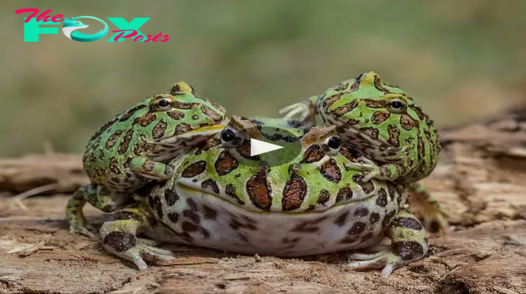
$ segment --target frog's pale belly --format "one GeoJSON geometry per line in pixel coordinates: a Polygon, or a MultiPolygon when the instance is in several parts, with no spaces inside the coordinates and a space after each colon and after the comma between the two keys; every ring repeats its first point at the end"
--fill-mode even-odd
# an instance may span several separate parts
{"type": "Polygon", "coordinates": [[[156,235],[150,237],[168,242],[183,243],[237,253],[281,256],[286,257],[320,254],[349,249],[356,249],[370,246],[379,242],[383,237],[385,231],[398,209],[397,200],[391,201],[384,207],[378,206],[374,197],[343,205],[339,205],[322,212],[287,213],[277,212],[264,213],[248,211],[231,203],[201,192],[179,193],[179,200],[170,207],[163,197],[157,197],[162,203],[163,210],[162,215],[156,214],[162,221],[155,227],[156,235]]]}

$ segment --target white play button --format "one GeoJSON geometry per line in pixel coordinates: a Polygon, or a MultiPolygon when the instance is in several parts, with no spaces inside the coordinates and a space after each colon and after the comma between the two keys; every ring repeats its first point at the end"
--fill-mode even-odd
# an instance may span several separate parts
{"type": "Polygon", "coordinates": [[[297,157],[301,154],[302,148],[301,139],[305,134],[306,130],[302,128],[289,127],[280,119],[270,119],[270,122],[253,121],[249,121],[245,118],[241,118],[237,117],[237,122],[223,129],[220,136],[221,148],[231,154],[239,164],[252,167],[261,168],[262,166],[271,167],[279,166],[295,160],[302,160],[297,157]]]}
{"type": "Polygon", "coordinates": [[[251,138],[250,142],[251,148],[250,152],[250,156],[255,156],[266,153],[284,148],[283,146],[278,145],[265,142],[260,140],[254,139],[251,138]]]}

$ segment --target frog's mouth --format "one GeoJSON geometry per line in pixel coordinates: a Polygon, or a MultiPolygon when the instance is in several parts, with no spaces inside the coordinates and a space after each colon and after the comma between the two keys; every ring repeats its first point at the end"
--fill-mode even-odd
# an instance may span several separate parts
{"type": "Polygon", "coordinates": [[[221,125],[206,126],[195,129],[180,135],[181,138],[189,137],[202,136],[210,136],[218,133],[222,131],[227,125],[228,124],[219,124],[221,125]]]}
{"type": "MultiPolygon", "coordinates": [[[[208,189],[201,188],[200,182],[193,182],[191,179],[181,178],[177,180],[177,184],[179,188],[184,194],[189,195],[193,195],[197,196],[204,195],[208,197],[212,197],[224,202],[230,203],[232,205],[240,207],[244,207],[243,206],[235,202],[233,198],[222,193],[217,193],[208,189]]],[[[258,212],[262,211],[256,210],[252,210],[245,207],[244,209],[249,211],[258,212]]]]}
{"type": "Polygon", "coordinates": [[[202,187],[200,182],[195,182],[188,178],[181,178],[177,180],[177,182],[180,187],[186,191],[194,193],[203,193],[215,196],[221,198],[226,197],[224,198],[229,197],[226,195],[221,194],[223,193],[217,193],[209,189],[206,189],[202,187]]]}
{"type": "Polygon", "coordinates": [[[171,137],[158,140],[157,142],[160,143],[170,145],[177,145],[184,144],[184,142],[190,143],[185,146],[192,145],[190,142],[195,140],[200,141],[206,140],[221,132],[228,124],[229,120],[225,119],[218,124],[207,126],[203,126],[183,133],[177,134],[171,137]]]}
{"type": "Polygon", "coordinates": [[[233,198],[221,192],[217,193],[208,189],[203,188],[200,181],[195,182],[190,178],[180,178],[176,181],[178,187],[185,193],[189,195],[204,195],[209,197],[213,197],[222,201],[227,202],[235,206],[241,207],[245,210],[258,213],[271,213],[278,214],[296,215],[318,213],[322,213],[333,209],[337,209],[338,207],[348,205],[352,203],[356,203],[365,201],[370,198],[375,197],[375,194],[365,195],[361,197],[354,199],[350,199],[346,201],[333,205],[322,210],[310,211],[303,210],[301,211],[263,211],[257,208],[253,208],[246,206],[241,205],[234,200],[237,198],[233,198]]]}

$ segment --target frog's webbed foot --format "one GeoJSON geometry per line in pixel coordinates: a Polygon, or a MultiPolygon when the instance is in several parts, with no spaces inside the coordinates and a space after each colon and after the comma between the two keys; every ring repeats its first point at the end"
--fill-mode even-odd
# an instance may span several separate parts
{"type": "Polygon", "coordinates": [[[87,222],[85,217],[83,213],[83,208],[86,202],[87,202],[95,196],[93,195],[97,195],[98,189],[90,183],[79,188],[72,196],[69,200],[66,209],[66,217],[69,227],[69,233],[74,234],[81,234],[93,239],[97,239],[97,235],[93,232],[97,231],[94,228],[86,224],[87,222]]]}
{"type": "Polygon", "coordinates": [[[430,232],[437,231],[440,235],[444,235],[448,232],[449,224],[447,220],[447,214],[440,208],[442,207],[433,208],[433,211],[429,213],[425,213],[422,218],[424,227],[430,231],[430,232]]]}
{"type": "Polygon", "coordinates": [[[362,156],[358,158],[358,163],[353,162],[345,164],[345,168],[349,170],[355,170],[363,172],[367,172],[367,173],[362,179],[363,182],[366,182],[381,175],[381,167],[372,161],[362,156]]]}
{"type": "Polygon", "coordinates": [[[358,158],[358,162],[353,162],[345,164],[346,170],[355,170],[363,172],[367,172],[367,174],[363,177],[362,181],[366,182],[372,179],[376,179],[390,181],[394,181],[403,176],[403,172],[404,170],[403,165],[393,164],[388,164],[380,165],[373,161],[363,156],[358,158]]]}
{"type": "Polygon", "coordinates": [[[148,241],[144,239],[140,239],[122,232],[112,232],[103,238],[103,245],[105,249],[118,256],[124,259],[126,259],[134,263],[140,271],[146,270],[148,267],[146,261],[152,262],[159,265],[167,264],[176,259],[171,251],[162,249],[148,245],[148,241]],[[117,251],[122,250],[124,251],[117,251]]]}
{"type": "Polygon", "coordinates": [[[383,278],[387,278],[395,269],[404,265],[405,264],[402,260],[402,258],[389,251],[382,251],[376,253],[368,254],[364,254],[356,253],[349,256],[349,258],[355,260],[360,260],[358,261],[350,262],[348,265],[350,268],[359,270],[363,269],[376,268],[382,268],[381,275],[383,278]]]}
{"type": "Polygon", "coordinates": [[[303,102],[299,102],[288,106],[283,108],[279,110],[279,114],[287,114],[282,118],[285,120],[290,120],[295,116],[299,114],[300,114],[299,121],[304,121],[309,115],[309,106],[303,102]]]}
{"type": "Polygon", "coordinates": [[[147,261],[160,265],[165,265],[175,260],[173,252],[155,247],[156,242],[151,240],[137,238],[136,234],[138,229],[150,229],[151,225],[148,220],[148,209],[140,205],[136,207],[129,207],[115,213],[112,220],[104,223],[100,230],[102,240],[102,244],[105,249],[117,256],[130,261],[134,263],[140,271],[148,269],[147,261]]]}
{"type": "Polygon", "coordinates": [[[382,268],[381,276],[387,278],[394,270],[407,264],[412,261],[422,259],[426,254],[428,250],[428,246],[425,236],[426,232],[418,220],[409,212],[402,210],[395,217],[389,227],[388,234],[392,240],[391,245],[387,247],[381,246],[374,248],[377,252],[369,254],[356,253],[351,255],[350,259],[359,260],[354,262],[349,263],[348,266],[354,269],[382,268]]]}
{"type": "Polygon", "coordinates": [[[449,224],[447,220],[448,215],[441,207],[435,198],[419,183],[412,183],[408,185],[409,195],[409,201],[411,209],[418,216],[422,219],[424,227],[430,232],[438,231],[440,235],[444,235],[447,231],[449,224]]]}
{"type": "Polygon", "coordinates": [[[69,229],[69,233],[74,234],[80,234],[85,236],[91,239],[96,239],[98,238],[96,233],[93,233],[97,231],[96,230],[93,226],[89,225],[83,225],[85,226],[77,225],[71,225],[70,223],[69,229]]]}
{"type": "Polygon", "coordinates": [[[133,172],[150,179],[162,181],[162,180],[166,180],[172,177],[174,171],[172,166],[159,162],[154,161],[149,159],[145,157],[137,157],[132,159],[130,163],[130,167],[133,172]]]}
{"type": "Polygon", "coordinates": [[[319,101],[320,97],[315,95],[304,101],[292,104],[279,110],[279,113],[282,114],[286,113],[286,115],[282,118],[287,121],[291,120],[293,117],[299,114],[300,115],[298,119],[302,122],[308,122],[314,124],[316,121],[316,113],[317,115],[316,103],[319,101]]]}

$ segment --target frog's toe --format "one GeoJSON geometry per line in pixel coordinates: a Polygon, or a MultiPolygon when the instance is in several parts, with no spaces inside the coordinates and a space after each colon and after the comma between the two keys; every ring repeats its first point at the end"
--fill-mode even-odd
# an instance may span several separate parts
{"type": "Polygon", "coordinates": [[[423,206],[422,219],[423,225],[426,230],[432,232],[437,232],[441,235],[445,235],[448,230],[449,226],[447,219],[448,216],[436,202],[432,202],[427,205],[423,206]]]}
{"type": "Polygon", "coordinates": [[[371,254],[353,254],[349,257],[350,259],[359,260],[359,261],[350,262],[348,265],[350,268],[358,270],[374,268],[383,268],[380,275],[384,278],[388,278],[395,269],[407,264],[402,258],[389,251],[380,252],[371,254]]]}
{"type": "Polygon", "coordinates": [[[137,240],[138,240],[142,243],[149,246],[153,246],[153,247],[157,246],[160,242],[154,241],[156,240],[141,238],[137,238],[137,240]]]}
{"type": "Polygon", "coordinates": [[[70,225],[69,229],[69,233],[72,234],[80,234],[88,237],[92,239],[98,239],[98,237],[96,233],[93,233],[93,231],[97,231],[94,228],[88,225],[84,226],[76,225],[70,225]]]}
{"type": "Polygon", "coordinates": [[[278,112],[281,114],[287,113],[286,114],[283,118],[285,120],[291,120],[295,115],[300,114],[300,118],[299,119],[300,121],[304,121],[309,115],[309,108],[307,104],[299,102],[301,103],[296,103],[283,108],[278,112]]]}
{"type": "Polygon", "coordinates": [[[160,265],[164,265],[168,264],[176,259],[172,252],[162,249],[144,244],[142,244],[137,247],[133,262],[137,265],[138,269],[142,271],[147,269],[146,261],[152,262],[153,264],[160,265]]]}
{"type": "Polygon", "coordinates": [[[377,177],[380,173],[380,169],[377,165],[373,164],[365,163],[347,163],[346,165],[345,163],[345,168],[349,170],[355,170],[364,172],[368,172],[367,174],[363,176],[362,181],[365,182],[377,177]]]}
{"type": "Polygon", "coordinates": [[[437,230],[440,235],[444,235],[448,232],[449,224],[446,218],[447,215],[440,210],[438,211],[434,211],[430,213],[426,214],[422,217],[422,221],[425,228],[427,230],[431,232],[436,232],[437,230]]]}
{"type": "Polygon", "coordinates": [[[363,177],[362,180],[363,182],[367,182],[374,178],[375,178],[381,173],[378,171],[374,170],[372,171],[363,177]]]}

